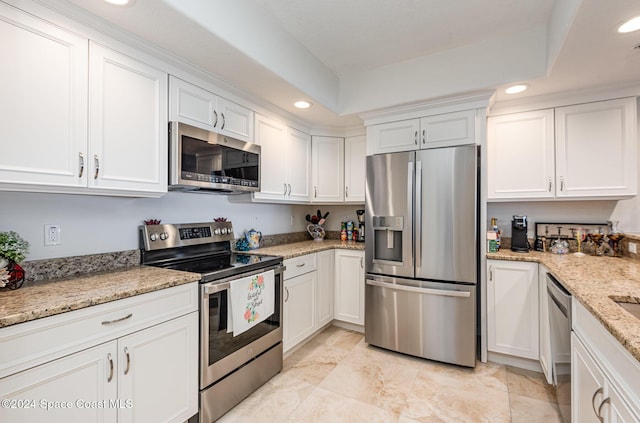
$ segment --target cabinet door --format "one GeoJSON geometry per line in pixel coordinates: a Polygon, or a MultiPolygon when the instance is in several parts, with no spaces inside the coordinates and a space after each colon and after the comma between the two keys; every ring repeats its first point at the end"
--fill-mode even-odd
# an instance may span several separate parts
{"type": "Polygon", "coordinates": [[[314,137],[312,139],[312,180],[313,190],[311,198],[313,202],[344,202],[344,139],[336,137],[314,137]]]}
{"type": "Polygon", "coordinates": [[[167,108],[167,73],[94,43],[90,44],[90,114],[89,131],[90,147],[89,186],[93,188],[145,192],[161,195],[167,192],[168,151],[167,108]]]}
{"type": "Polygon", "coordinates": [[[335,250],[335,301],[334,303],[335,311],[334,315],[335,319],[355,324],[364,325],[364,251],[339,250],[335,250]]]}
{"type": "Polygon", "coordinates": [[[118,372],[118,395],[121,402],[126,405],[129,400],[132,407],[119,407],[118,422],[184,422],[198,411],[198,313],[194,312],[119,339],[118,344],[119,363],[118,372]]]}
{"type": "Polygon", "coordinates": [[[552,371],[551,362],[552,364],[550,333],[549,306],[547,290],[546,286],[547,282],[546,276],[547,272],[546,267],[539,265],[538,289],[539,293],[539,350],[539,360],[547,383],[552,384],[552,371]]]}
{"type": "Polygon", "coordinates": [[[488,260],[487,306],[488,342],[488,350],[495,352],[537,360],[539,359],[538,270],[537,263],[488,260]]]}
{"type": "Polygon", "coordinates": [[[421,141],[420,148],[435,148],[439,147],[475,144],[475,111],[471,110],[425,117],[420,119],[420,126],[421,130],[420,137],[421,141]]]}
{"type": "Polygon", "coordinates": [[[611,423],[636,423],[640,421],[640,417],[636,416],[627,405],[622,397],[614,387],[608,382],[608,395],[610,402],[607,406],[603,406],[603,410],[602,414],[606,417],[604,421],[611,423]]]}
{"type": "Polygon", "coordinates": [[[311,136],[302,132],[288,127],[288,137],[287,160],[288,169],[287,182],[288,191],[287,194],[287,199],[293,201],[308,202],[310,199],[311,175],[311,136]]]}
{"type": "Polygon", "coordinates": [[[637,190],[637,131],[636,102],[635,98],[621,99],[556,108],[556,174],[558,179],[556,193],[557,197],[615,197],[635,195],[637,190]]]}
{"type": "Polygon", "coordinates": [[[554,198],[554,133],[553,110],[541,110],[537,111],[498,116],[488,118],[487,153],[487,179],[488,199],[501,199],[554,198]]]}
{"type": "Polygon", "coordinates": [[[116,342],[112,341],[59,359],[4,378],[0,379],[0,398],[9,400],[10,406],[14,400],[17,404],[24,404],[26,407],[0,407],[0,421],[8,423],[37,423],[44,422],[57,423],[80,422],[115,422],[117,417],[117,375],[118,371],[116,342]],[[59,406],[49,405],[53,408],[47,409],[47,403],[60,402],[59,406]]]}
{"type": "Polygon", "coordinates": [[[221,120],[218,124],[219,132],[226,135],[249,142],[253,142],[253,138],[254,112],[247,108],[218,96],[216,111],[221,120]]]}
{"type": "Polygon", "coordinates": [[[316,327],[316,295],[317,273],[313,271],[284,281],[285,291],[284,295],[283,322],[283,348],[285,352],[306,338],[313,333],[316,327]]]}
{"type": "Polygon", "coordinates": [[[418,143],[420,127],[420,119],[413,119],[401,121],[374,125],[367,127],[367,137],[372,146],[372,151],[367,151],[367,154],[378,154],[403,151],[417,150],[419,143],[418,143]]]}
{"type": "Polygon", "coordinates": [[[81,160],[87,161],[87,39],[74,35],[0,2],[0,50],[3,56],[0,71],[2,90],[0,97],[0,115],[2,119],[2,137],[0,143],[0,183],[60,186],[86,186],[87,169],[81,170],[81,160]]]}
{"type": "Polygon", "coordinates": [[[366,156],[366,140],[364,136],[346,138],[344,147],[345,155],[344,161],[345,183],[345,202],[352,203],[364,203],[365,199],[366,156]]]}
{"type": "Polygon", "coordinates": [[[256,114],[255,135],[255,142],[261,146],[261,187],[260,192],[252,194],[259,199],[269,199],[284,200],[288,189],[286,182],[287,163],[286,160],[286,127],[281,123],[256,114]]]}
{"type": "Polygon", "coordinates": [[[598,410],[600,404],[605,400],[604,383],[605,377],[582,344],[578,337],[572,332],[571,336],[572,352],[571,360],[572,406],[571,413],[573,422],[588,423],[596,423],[601,422],[594,409],[598,410]]]}
{"type": "Polygon", "coordinates": [[[317,302],[317,326],[319,327],[329,323],[333,320],[334,312],[333,308],[334,298],[334,285],[335,263],[335,254],[333,250],[328,250],[317,253],[318,270],[317,271],[317,290],[316,294],[317,302]]]}
{"type": "Polygon", "coordinates": [[[217,117],[214,113],[216,105],[216,96],[208,91],[172,76],[170,76],[170,120],[183,122],[204,129],[214,131],[214,123],[218,126],[217,117]]]}

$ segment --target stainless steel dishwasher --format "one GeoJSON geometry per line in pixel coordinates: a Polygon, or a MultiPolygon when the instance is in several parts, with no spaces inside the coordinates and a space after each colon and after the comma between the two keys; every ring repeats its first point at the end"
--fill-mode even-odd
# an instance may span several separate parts
{"type": "Polygon", "coordinates": [[[564,422],[571,423],[571,345],[570,341],[571,337],[571,295],[549,272],[547,275],[547,291],[549,302],[549,313],[551,356],[552,377],[559,408],[564,422]]]}

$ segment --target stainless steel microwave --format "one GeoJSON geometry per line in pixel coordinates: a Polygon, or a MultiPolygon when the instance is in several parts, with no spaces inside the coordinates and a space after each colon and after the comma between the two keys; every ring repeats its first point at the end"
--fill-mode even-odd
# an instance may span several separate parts
{"type": "Polygon", "coordinates": [[[260,191],[260,146],[178,122],[170,122],[169,129],[169,190],[206,190],[224,193],[242,193],[260,191]]]}

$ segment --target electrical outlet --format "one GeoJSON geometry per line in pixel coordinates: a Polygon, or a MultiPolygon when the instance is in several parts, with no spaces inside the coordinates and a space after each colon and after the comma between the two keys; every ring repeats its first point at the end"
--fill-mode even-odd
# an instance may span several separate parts
{"type": "Polygon", "coordinates": [[[628,245],[629,253],[633,254],[637,254],[637,247],[636,243],[630,241],[628,245]]]}
{"type": "Polygon", "coordinates": [[[44,245],[46,246],[61,245],[61,224],[44,224],[44,245]]]}

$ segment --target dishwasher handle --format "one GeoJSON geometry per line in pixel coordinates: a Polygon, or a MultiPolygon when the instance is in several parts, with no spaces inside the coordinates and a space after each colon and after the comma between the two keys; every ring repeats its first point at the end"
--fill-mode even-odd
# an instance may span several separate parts
{"type": "Polygon", "coordinates": [[[433,295],[468,298],[471,296],[471,292],[467,291],[443,290],[437,289],[416,287],[389,283],[379,281],[371,280],[367,280],[366,283],[367,285],[385,288],[407,292],[411,292],[429,295],[433,295]]]}

